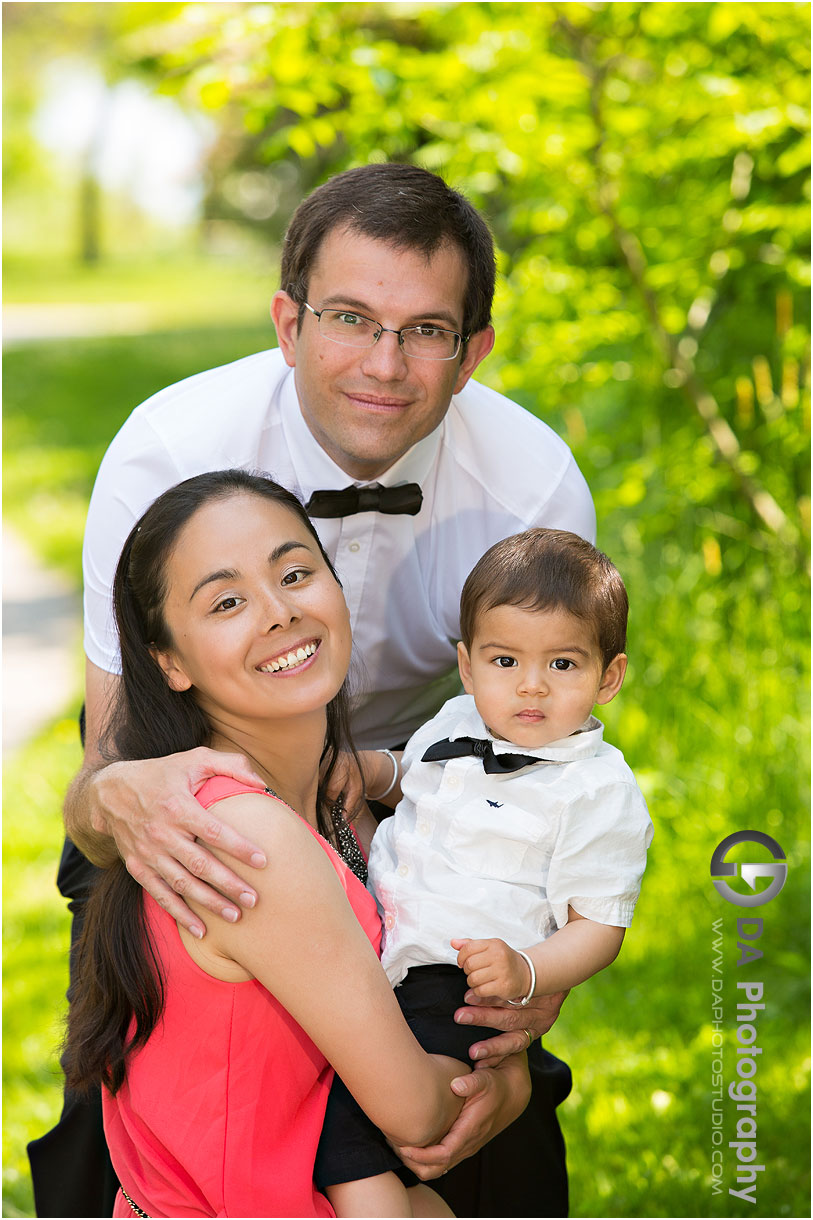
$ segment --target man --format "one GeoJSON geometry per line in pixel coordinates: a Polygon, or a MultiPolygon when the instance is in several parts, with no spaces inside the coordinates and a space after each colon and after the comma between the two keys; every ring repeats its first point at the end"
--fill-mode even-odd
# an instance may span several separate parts
{"type": "MultiPolygon", "coordinates": [[[[479,556],[496,540],[534,525],[568,528],[592,540],[595,522],[589,491],[565,444],[538,419],[469,378],[494,345],[490,314],[494,285],[494,253],[488,229],[474,208],[433,174],[411,166],[371,165],[336,176],[305,200],[291,222],[283,249],[281,287],[271,306],[280,347],[188,379],[154,396],[135,411],[107,451],[91,500],[84,550],[86,679],[85,762],[66,799],[65,820],[69,836],[98,865],[120,853],[132,874],[181,924],[200,937],[206,929],[183,901],[188,895],[217,915],[235,921],[257,896],[204,846],[215,843],[246,865],[265,863],[248,842],[202,812],[192,793],[214,764],[205,750],[168,758],[106,765],[100,746],[118,665],[110,606],[113,569],[131,525],[157,494],[186,477],[214,468],[245,466],[263,469],[304,499],[344,584],[364,686],[352,724],[358,745],[368,749],[402,744],[457,688],[458,599],[464,578],[479,556]]],[[[553,1107],[567,1089],[566,1068],[549,1057],[540,1069],[538,1091],[548,1092],[546,1119],[526,1145],[511,1134],[489,1144],[483,1159],[500,1157],[496,1175],[466,1162],[443,1180],[452,1206],[461,1214],[562,1215],[567,1205],[563,1153],[553,1107]],[[511,1193],[511,1182],[528,1175],[528,1159],[549,1157],[542,1194],[511,1193]]],[[[520,1014],[470,1009],[470,1020],[510,1030],[488,1045],[488,1053],[515,1053],[552,1024],[562,996],[520,1014]]],[[[489,1073],[472,1076],[471,1124],[480,1134],[450,1139],[449,1157],[431,1162],[442,1170],[501,1123],[489,1073]]],[[[60,887],[76,901],[87,887],[89,865],[70,844],[63,858],[60,887]]],[[[234,758],[234,776],[249,779],[244,759],[234,758]]]]}

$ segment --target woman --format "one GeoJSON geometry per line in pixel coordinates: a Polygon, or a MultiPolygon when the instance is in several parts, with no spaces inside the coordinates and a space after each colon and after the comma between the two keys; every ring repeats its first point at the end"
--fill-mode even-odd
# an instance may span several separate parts
{"type": "MultiPolygon", "coordinates": [[[[222,776],[206,782],[197,796],[263,849],[270,864],[258,876],[259,902],[236,924],[213,927],[204,942],[189,936],[132,880],[121,863],[107,872],[90,902],[68,1035],[67,1076],[72,1087],[103,1081],[106,1135],[123,1189],[113,1214],[322,1216],[333,1214],[310,1180],[333,1065],[375,1123],[397,1144],[433,1143],[450,1127],[461,1105],[448,1085],[458,1071],[454,1061],[424,1054],[404,1022],[377,958],[379,930],[374,901],[337,854],[350,831],[324,795],[346,737],[345,677],[352,649],[348,613],[340,587],[309,520],[296,498],[268,480],[235,470],[194,477],[167,492],[146,512],[125,545],[116,575],[115,602],[122,657],[121,697],[111,722],[110,747],[119,758],[153,757],[202,745],[247,755],[267,789],[251,791],[222,776]]],[[[419,1185],[410,1191],[415,1214],[450,1214],[434,1193],[419,1185]]]]}

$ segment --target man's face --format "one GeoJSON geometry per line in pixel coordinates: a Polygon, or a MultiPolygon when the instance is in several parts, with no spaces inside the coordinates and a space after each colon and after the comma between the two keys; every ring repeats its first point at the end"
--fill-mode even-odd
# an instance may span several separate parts
{"type": "MultiPolygon", "coordinates": [[[[300,331],[297,327],[298,306],[284,291],[275,294],[271,311],[285,359],[293,368],[302,415],[315,438],[332,459],[355,480],[375,480],[417,442],[436,428],[448,409],[452,394],[459,392],[494,343],[491,327],[476,334],[454,360],[442,361],[405,356],[395,334],[383,333],[374,346],[365,349],[344,346],[320,336],[317,318],[307,310],[300,331]]],[[[399,249],[344,228],[330,232],[323,243],[311,274],[307,301],[315,310],[343,308],[365,315],[391,330],[427,323],[463,333],[463,301],[468,272],[456,247],[443,245],[428,262],[419,251],[399,249]]]]}

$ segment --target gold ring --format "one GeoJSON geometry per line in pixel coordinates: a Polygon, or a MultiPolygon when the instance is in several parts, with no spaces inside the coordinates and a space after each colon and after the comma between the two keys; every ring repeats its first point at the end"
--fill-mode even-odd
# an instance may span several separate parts
{"type": "Polygon", "coordinates": [[[524,1049],[528,1050],[532,1044],[534,1040],[534,1036],[531,1030],[525,1029],[521,1032],[523,1032],[527,1035],[528,1039],[528,1047],[524,1049]]]}

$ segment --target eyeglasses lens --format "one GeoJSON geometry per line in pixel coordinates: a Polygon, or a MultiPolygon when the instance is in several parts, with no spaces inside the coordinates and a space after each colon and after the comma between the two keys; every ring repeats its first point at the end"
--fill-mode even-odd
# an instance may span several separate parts
{"type": "MultiPolygon", "coordinates": [[[[364,316],[340,310],[323,310],[319,319],[319,329],[323,337],[343,345],[362,348],[372,346],[381,332],[380,326],[364,316]]],[[[455,358],[459,349],[460,337],[454,332],[432,327],[411,327],[400,331],[402,348],[405,354],[421,358],[445,360],[455,358]]]]}

